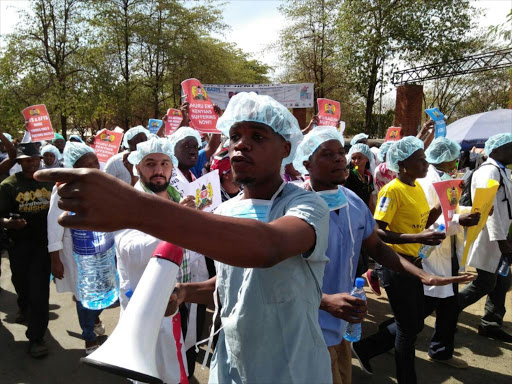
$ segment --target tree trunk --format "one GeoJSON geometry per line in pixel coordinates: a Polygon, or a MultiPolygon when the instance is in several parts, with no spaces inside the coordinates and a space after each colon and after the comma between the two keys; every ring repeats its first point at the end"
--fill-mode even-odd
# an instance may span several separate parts
{"type": "Polygon", "coordinates": [[[63,135],[65,140],[67,140],[67,116],[66,116],[62,113],[60,113],[60,118],[62,135],[63,135]]]}

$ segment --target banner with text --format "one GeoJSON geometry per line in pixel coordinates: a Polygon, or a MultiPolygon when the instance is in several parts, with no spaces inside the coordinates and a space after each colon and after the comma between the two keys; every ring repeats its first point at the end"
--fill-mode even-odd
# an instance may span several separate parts
{"type": "Polygon", "coordinates": [[[338,129],[338,123],[340,119],[340,113],[341,115],[340,106],[340,102],[332,100],[323,98],[317,98],[318,112],[318,118],[320,126],[330,126],[338,129]]]}
{"type": "Polygon", "coordinates": [[[46,140],[53,140],[55,136],[50,119],[49,115],[46,108],[43,104],[31,106],[26,108],[22,111],[25,121],[28,121],[27,129],[31,137],[31,141],[34,142],[46,140]]]}
{"type": "Polygon", "coordinates": [[[214,110],[212,102],[207,92],[203,87],[199,80],[192,78],[181,82],[183,95],[185,95],[186,100],[189,104],[189,110],[188,115],[190,122],[190,126],[200,132],[205,133],[219,133],[216,127],[218,117],[214,110]]]}
{"type": "Polygon", "coordinates": [[[205,89],[211,98],[212,102],[219,106],[224,111],[231,97],[241,92],[254,92],[261,95],[266,95],[270,96],[288,108],[312,108],[314,104],[314,83],[299,83],[297,84],[244,84],[236,85],[237,84],[226,85],[204,84],[205,89]]]}
{"type": "Polygon", "coordinates": [[[451,222],[459,201],[461,194],[461,190],[460,185],[462,180],[458,179],[449,180],[438,182],[434,182],[433,185],[436,192],[440,201],[441,206],[445,222],[445,228],[448,229],[451,222]]]}
{"type": "Polygon", "coordinates": [[[110,158],[118,153],[122,138],[124,134],[119,132],[111,131],[104,129],[95,134],[94,145],[90,146],[94,149],[99,161],[99,162],[106,163],[110,158]]]}
{"type": "Polygon", "coordinates": [[[180,125],[183,119],[183,116],[181,111],[177,109],[171,108],[169,108],[167,112],[167,118],[165,122],[165,135],[170,135],[176,131],[180,125]]]}

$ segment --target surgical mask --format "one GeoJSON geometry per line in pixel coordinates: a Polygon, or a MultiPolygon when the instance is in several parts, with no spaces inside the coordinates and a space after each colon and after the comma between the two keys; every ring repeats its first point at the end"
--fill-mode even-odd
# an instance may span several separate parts
{"type": "Polygon", "coordinates": [[[328,190],[316,192],[326,203],[330,211],[336,210],[342,207],[347,203],[347,199],[340,187],[335,190],[328,190]]]}

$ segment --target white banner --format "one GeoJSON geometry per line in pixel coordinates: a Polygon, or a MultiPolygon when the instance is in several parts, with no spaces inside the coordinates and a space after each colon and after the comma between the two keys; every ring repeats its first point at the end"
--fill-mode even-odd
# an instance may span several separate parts
{"type": "Polygon", "coordinates": [[[297,84],[258,84],[226,85],[204,84],[203,85],[213,103],[218,105],[223,110],[225,110],[230,98],[240,92],[254,92],[261,95],[269,95],[288,108],[309,108],[313,107],[314,95],[314,83],[299,83],[297,84]]]}

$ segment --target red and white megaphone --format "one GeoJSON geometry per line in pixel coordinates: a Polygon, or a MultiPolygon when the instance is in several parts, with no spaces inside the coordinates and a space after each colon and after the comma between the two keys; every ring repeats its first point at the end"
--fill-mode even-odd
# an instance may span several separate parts
{"type": "Polygon", "coordinates": [[[90,355],[81,359],[81,362],[93,367],[128,378],[148,383],[163,383],[158,374],[156,363],[156,346],[161,324],[171,295],[176,283],[176,278],[183,259],[183,250],[179,247],[166,242],[161,242],[155,250],[139,282],[121,319],[111,335],[103,345],[90,355]]]}

